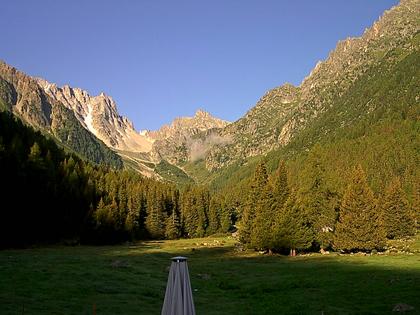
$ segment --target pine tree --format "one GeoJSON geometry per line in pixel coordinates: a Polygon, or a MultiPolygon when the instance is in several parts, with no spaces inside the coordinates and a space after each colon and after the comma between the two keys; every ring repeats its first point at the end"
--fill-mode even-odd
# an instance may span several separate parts
{"type": "Polygon", "coordinates": [[[340,209],[339,220],[336,227],[334,244],[337,249],[348,251],[358,250],[365,251],[369,251],[375,249],[382,249],[385,241],[385,235],[378,212],[374,196],[372,191],[368,185],[365,173],[360,165],[354,169],[348,186],[343,197],[340,209]]]}
{"type": "Polygon", "coordinates": [[[415,231],[415,220],[401,185],[399,178],[394,178],[387,188],[383,199],[382,210],[384,226],[387,237],[391,239],[398,239],[414,235],[415,231]]]}

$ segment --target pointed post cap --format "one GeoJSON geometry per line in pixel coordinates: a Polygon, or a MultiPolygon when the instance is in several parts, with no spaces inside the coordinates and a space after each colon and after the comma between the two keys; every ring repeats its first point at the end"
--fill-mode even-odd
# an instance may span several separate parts
{"type": "Polygon", "coordinates": [[[182,262],[187,261],[187,257],[178,256],[176,257],[171,258],[172,261],[175,262],[182,262]]]}

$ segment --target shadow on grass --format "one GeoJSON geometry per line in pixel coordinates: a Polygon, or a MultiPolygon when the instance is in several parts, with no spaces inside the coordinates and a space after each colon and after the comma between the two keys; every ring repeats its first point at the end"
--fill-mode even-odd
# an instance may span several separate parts
{"type": "Polygon", "coordinates": [[[399,303],[405,303],[414,307],[411,314],[420,314],[420,256],[317,256],[296,257],[274,256],[258,256],[232,255],[225,249],[201,249],[202,253],[192,254],[190,260],[193,287],[197,287],[196,297],[197,310],[204,314],[284,314],[391,314],[394,306],[399,303]],[[197,274],[209,273],[210,280],[204,280],[197,274]],[[221,301],[221,303],[213,303],[212,298],[221,301]],[[205,309],[211,304],[210,310],[205,309]]]}
{"type": "Polygon", "coordinates": [[[97,314],[160,314],[171,257],[177,255],[187,255],[197,314],[391,314],[395,304],[405,303],[415,308],[407,314],[420,314],[420,256],[315,256],[290,258],[283,256],[257,256],[253,253],[235,253],[232,247],[165,248],[165,243],[146,242],[128,246],[114,246],[98,249],[94,247],[60,248],[0,252],[0,314],[19,314],[23,304],[27,307],[25,314],[92,314],[92,305],[96,304],[97,314]]]}

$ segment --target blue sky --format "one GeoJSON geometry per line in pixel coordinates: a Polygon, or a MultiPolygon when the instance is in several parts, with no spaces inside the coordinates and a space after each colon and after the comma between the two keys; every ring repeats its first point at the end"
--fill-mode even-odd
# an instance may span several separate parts
{"type": "Polygon", "coordinates": [[[2,2],[0,13],[0,27],[2,31],[1,59],[30,75],[42,77],[59,85],[67,84],[85,89],[93,95],[105,92],[116,100],[120,113],[130,118],[138,129],[156,129],[176,117],[193,115],[196,109],[202,108],[221,118],[233,121],[239,118],[250,109],[267,90],[287,82],[298,85],[319,60],[324,60],[339,40],[351,36],[359,36],[387,9],[398,3],[394,0],[356,0],[348,1],[326,0],[321,1],[305,0],[282,1],[278,0],[214,0],[210,1],[190,0],[151,0],[147,1],[75,0],[14,0],[2,2]]]}

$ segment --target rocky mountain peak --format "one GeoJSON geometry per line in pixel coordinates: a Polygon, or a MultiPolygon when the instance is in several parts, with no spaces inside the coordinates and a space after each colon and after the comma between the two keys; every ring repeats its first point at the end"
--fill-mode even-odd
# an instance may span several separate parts
{"type": "MultiPolygon", "coordinates": [[[[334,108],[335,104],[342,104],[344,100],[337,102],[363,77],[373,69],[382,64],[389,68],[401,61],[401,58],[418,50],[418,37],[420,26],[418,15],[420,11],[420,2],[416,0],[403,0],[400,4],[385,12],[379,20],[360,37],[354,38],[348,38],[337,43],[336,47],[327,57],[324,61],[320,61],[298,87],[287,84],[268,91],[247,114],[236,122],[227,126],[221,131],[222,135],[231,136],[234,140],[223,148],[216,147],[209,152],[206,159],[206,167],[211,171],[228,165],[236,160],[258,155],[283,147],[290,143],[296,135],[314,123],[334,108]]],[[[341,117],[341,127],[351,123],[350,118],[347,122],[341,117]]],[[[322,131],[324,135],[332,131],[323,125],[322,131]]],[[[371,111],[375,108],[371,107],[365,110],[371,111]]],[[[342,110],[341,115],[345,115],[346,110],[342,110]]]]}
{"type": "Polygon", "coordinates": [[[201,109],[198,109],[193,117],[180,117],[173,120],[170,124],[162,126],[158,131],[150,131],[146,134],[154,140],[152,155],[155,158],[163,158],[174,164],[189,160],[190,156],[189,151],[194,142],[193,138],[202,133],[211,133],[211,130],[218,130],[227,126],[229,122],[215,117],[206,111],[201,109]]]}
{"type": "Polygon", "coordinates": [[[118,112],[116,103],[113,98],[102,92],[96,96],[92,96],[85,90],[67,85],[60,87],[43,79],[37,78],[38,85],[53,99],[60,102],[66,107],[74,112],[76,117],[82,125],[108,146],[114,149],[141,152],[148,152],[152,149],[153,140],[144,135],[138,133],[134,128],[133,124],[128,118],[120,116],[118,112]]]}
{"type": "Polygon", "coordinates": [[[180,134],[194,134],[198,132],[203,131],[214,128],[223,128],[230,123],[226,121],[213,116],[208,112],[202,109],[198,109],[193,117],[179,117],[174,119],[170,124],[162,126],[159,130],[155,131],[149,131],[148,133],[150,137],[156,140],[161,140],[170,138],[175,137],[180,134]]]}
{"type": "Polygon", "coordinates": [[[202,109],[198,109],[195,113],[194,117],[203,119],[210,118],[212,117],[210,113],[202,109]]]}

